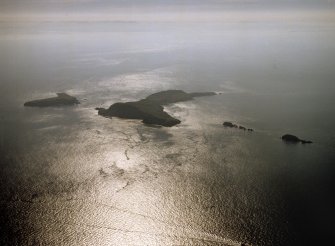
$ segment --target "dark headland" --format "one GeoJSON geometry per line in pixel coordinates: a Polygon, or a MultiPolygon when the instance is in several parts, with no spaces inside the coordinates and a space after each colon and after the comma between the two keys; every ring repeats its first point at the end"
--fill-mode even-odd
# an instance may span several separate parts
{"type": "Polygon", "coordinates": [[[35,100],[24,103],[24,106],[39,107],[43,107],[62,106],[79,104],[79,102],[76,98],[69,95],[65,93],[57,93],[57,97],[48,98],[44,99],[35,100]]]}
{"type": "Polygon", "coordinates": [[[99,115],[106,117],[116,117],[128,119],[140,119],[143,123],[147,124],[162,125],[160,126],[170,127],[181,123],[181,121],[171,116],[164,111],[163,105],[185,101],[191,100],[195,97],[216,95],[216,93],[212,92],[187,93],[181,90],[169,90],[165,91],[159,92],[150,95],[144,99],[138,101],[121,103],[116,103],[112,105],[107,109],[101,108],[97,108],[99,115]]]}

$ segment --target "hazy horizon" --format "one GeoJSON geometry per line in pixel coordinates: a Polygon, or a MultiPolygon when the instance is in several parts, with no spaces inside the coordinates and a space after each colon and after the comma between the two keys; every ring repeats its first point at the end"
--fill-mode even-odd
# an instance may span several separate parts
{"type": "Polygon", "coordinates": [[[200,21],[277,21],[282,21],[295,20],[302,21],[311,20],[334,21],[335,19],[333,12],[335,8],[335,1],[331,0],[317,1],[307,1],[297,0],[289,1],[283,0],[279,1],[267,0],[230,0],[218,1],[214,0],[206,1],[162,1],[142,0],[138,1],[76,0],[63,0],[59,1],[51,0],[30,0],[26,1],[20,0],[6,0],[0,2],[0,21],[4,22],[29,21],[200,21]]]}

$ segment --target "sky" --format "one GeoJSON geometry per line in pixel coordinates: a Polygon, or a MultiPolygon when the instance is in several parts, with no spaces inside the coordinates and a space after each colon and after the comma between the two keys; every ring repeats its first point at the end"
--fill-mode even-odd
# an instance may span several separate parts
{"type": "Polygon", "coordinates": [[[292,18],[312,18],[328,20],[335,19],[335,0],[0,0],[0,21],[217,21],[230,19],[235,20],[252,19],[257,20],[261,19],[292,18]]]}

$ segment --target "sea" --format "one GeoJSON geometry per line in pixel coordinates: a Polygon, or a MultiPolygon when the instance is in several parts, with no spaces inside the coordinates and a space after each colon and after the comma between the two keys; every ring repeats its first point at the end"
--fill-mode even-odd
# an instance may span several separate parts
{"type": "Polygon", "coordinates": [[[116,22],[59,22],[1,22],[0,30],[0,245],[234,245],[273,246],[324,245],[334,234],[335,206],[335,22],[277,20],[266,22],[259,21],[205,22],[116,22]],[[164,110],[182,122],[176,127],[145,126],[141,121],[102,117],[97,114],[96,107],[108,108],[113,103],[139,100],[153,93],[176,88],[188,92],[216,91],[216,96],[200,97],[190,101],[166,105],[164,110]],[[41,108],[23,107],[24,101],[52,97],[59,92],[65,92],[77,98],[81,104],[74,106],[41,108]],[[282,141],[281,136],[288,133],[312,141],[312,144],[288,144],[282,141]],[[253,129],[253,132],[223,127],[224,120],[253,129]]]}

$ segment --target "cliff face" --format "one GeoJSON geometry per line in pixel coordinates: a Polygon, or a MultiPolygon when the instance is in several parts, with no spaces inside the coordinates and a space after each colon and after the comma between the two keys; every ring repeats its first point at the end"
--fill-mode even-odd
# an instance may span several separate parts
{"type": "Polygon", "coordinates": [[[196,96],[215,95],[215,93],[187,93],[183,91],[179,90],[169,90],[156,93],[150,95],[146,98],[139,101],[122,103],[116,103],[112,105],[107,109],[99,108],[98,110],[98,114],[107,117],[116,117],[130,119],[140,119],[146,124],[152,124],[170,127],[178,124],[182,122],[174,118],[164,111],[163,105],[184,101],[192,100],[196,96]]]}
{"type": "Polygon", "coordinates": [[[69,95],[65,93],[57,93],[57,97],[42,99],[31,101],[24,103],[24,106],[37,107],[50,107],[57,106],[72,105],[79,104],[79,102],[76,98],[69,95]]]}

